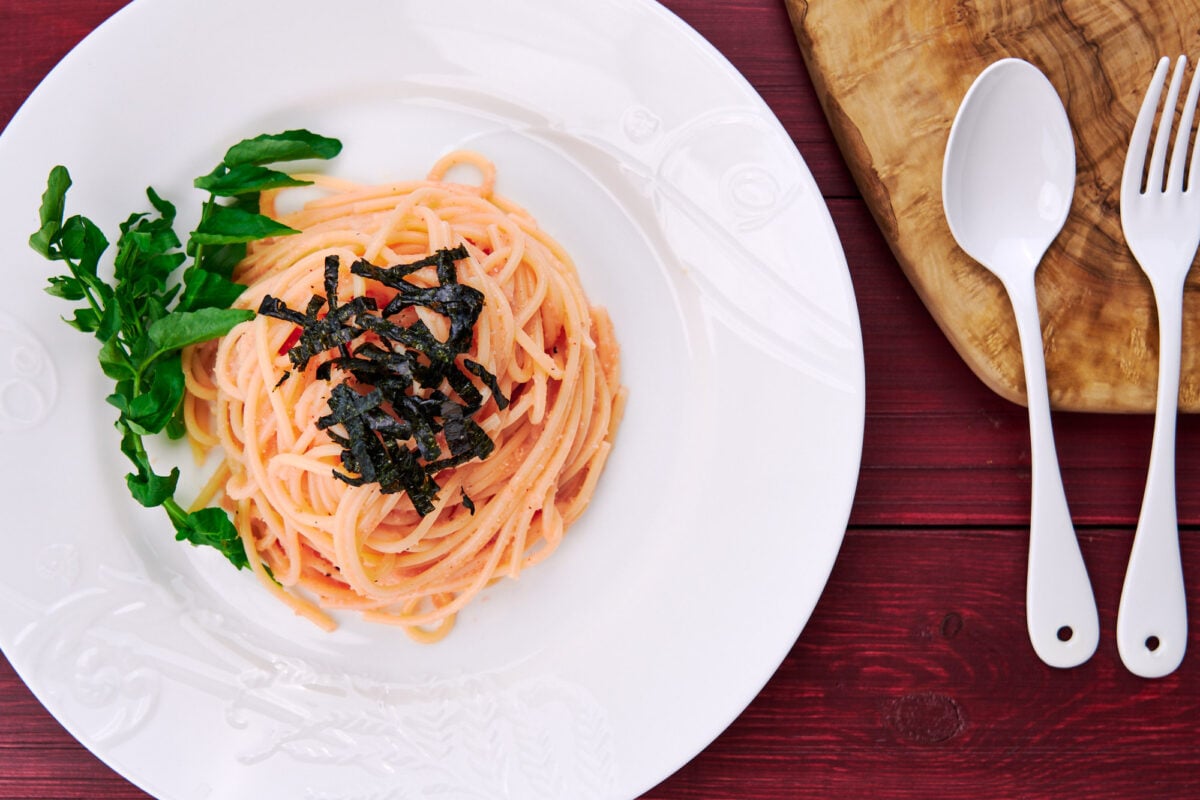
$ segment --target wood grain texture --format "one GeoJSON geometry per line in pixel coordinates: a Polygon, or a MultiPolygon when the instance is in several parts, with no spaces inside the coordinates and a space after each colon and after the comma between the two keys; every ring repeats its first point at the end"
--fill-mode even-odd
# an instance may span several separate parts
{"type": "MultiPolygon", "coordinates": [[[[940,180],[946,140],[959,103],[977,74],[1000,57],[1020,57],[1041,67],[1064,100],[1075,132],[1078,172],[1074,202],[1065,229],[1044,258],[1037,282],[1051,401],[1055,408],[1090,411],[1148,411],[1154,408],[1158,342],[1151,287],[1124,244],[1119,217],[1120,180],[1128,137],[1155,64],[1160,55],[1200,54],[1197,0],[995,0],[913,3],[890,0],[786,0],[795,31],[835,135],[866,200],[904,270],[953,346],[983,382],[1004,397],[1023,402],[1024,382],[1014,319],[1001,283],[957,248],[942,214],[940,180]]],[[[1194,273],[1187,283],[1180,405],[1186,412],[1200,409],[1200,274],[1194,273]]]]}
{"type": "MultiPolygon", "coordinates": [[[[762,694],[703,756],[647,797],[665,800],[885,797],[891,800],[941,798],[1180,798],[1200,796],[1200,751],[1194,746],[1200,722],[1196,685],[1200,677],[1200,659],[1188,658],[1181,670],[1163,681],[1140,680],[1123,669],[1111,636],[1104,636],[1096,656],[1082,667],[1067,671],[1050,669],[1033,657],[1026,636],[1020,591],[1024,578],[1024,537],[1014,531],[993,529],[928,531],[885,529],[851,531],[811,624],[762,694]]],[[[1082,538],[1083,553],[1093,574],[1118,575],[1128,555],[1129,538],[1125,530],[1088,530],[1082,538]]],[[[1097,583],[1101,630],[1113,630],[1120,583],[1097,583]]],[[[1184,556],[1190,575],[1200,572],[1200,549],[1187,547],[1184,556]]],[[[1191,649],[1200,649],[1200,641],[1193,632],[1191,649]]]]}
{"type": "MultiPolygon", "coordinates": [[[[863,460],[850,525],[1027,525],[1029,520],[1031,469],[1028,418],[1025,409],[993,393],[977,380],[940,332],[891,256],[886,242],[861,200],[829,199],[828,204],[843,241],[861,313],[867,381],[867,409],[863,460]]],[[[1149,457],[1153,420],[1150,415],[1054,412],[1054,432],[1067,497],[1076,525],[1120,525],[1137,519],[1149,457]]],[[[1189,415],[1180,419],[1177,461],[1179,519],[1186,525],[1200,525],[1200,448],[1193,446],[1200,434],[1200,417],[1189,415]]]]}

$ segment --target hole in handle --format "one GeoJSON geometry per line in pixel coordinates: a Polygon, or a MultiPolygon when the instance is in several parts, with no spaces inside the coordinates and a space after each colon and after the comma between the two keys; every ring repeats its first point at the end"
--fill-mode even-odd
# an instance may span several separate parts
{"type": "Polygon", "coordinates": [[[1144,643],[1147,650],[1151,652],[1155,652],[1159,648],[1161,643],[1159,637],[1152,635],[1147,637],[1144,643]]]}
{"type": "Polygon", "coordinates": [[[1074,633],[1071,627],[1064,625],[1058,629],[1056,634],[1058,639],[1063,642],[1067,642],[1070,641],[1074,633]]]}

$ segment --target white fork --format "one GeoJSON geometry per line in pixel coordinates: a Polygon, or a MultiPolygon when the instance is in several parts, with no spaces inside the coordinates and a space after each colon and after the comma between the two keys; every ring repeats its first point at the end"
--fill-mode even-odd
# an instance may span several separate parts
{"type": "Polygon", "coordinates": [[[1174,671],[1184,656],[1188,632],[1184,581],[1180,557],[1175,486],[1175,441],[1182,340],[1182,314],[1184,283],[1200,243],[1200,172],[1194,147],[1188,167],[1189,138],[1200,91],[1200,70],[1196,71],[1181,111],[1169,166],[1165,161],[1187,58],[1180,55],[1168,89],[1158,130],[1147,165],[1147,151],[1170,59],[1164,57],[1159,61],[1134,127],[1124,167],[1120,203],[1122,227],[1127,243],[1153,286],[1159,326],[1159,353],[1156,416],[1145,492],[1118,610],[1117,641],[1122,661],[1131,672],[1143,677],[1161,677],[1174,671]]]}

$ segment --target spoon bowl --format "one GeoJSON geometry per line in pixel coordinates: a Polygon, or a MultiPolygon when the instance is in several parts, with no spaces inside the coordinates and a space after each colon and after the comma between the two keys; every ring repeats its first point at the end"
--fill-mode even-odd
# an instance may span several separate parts
{"type": "Polygon", "coordinates": [[[967,93],[953,123],[945,155],[942,190],[945,215],[958,246],[1002,281],[1011,301],[1021,344],[1030,424],[1032,475],[1029,553],[1026,592],[1027,627],[1034,650],[1045,663],[1057,667],[1077,666],[1090,658],[1099,643],[1099,624],[1095,602],[1064,494],[1052,432],[1042,336],[1034,279],[1039,262],[1065,224],[1073,197],[1076,172],[1073,136],[1064,106],[1051,83],[1035,66],[1018,59],[1003,59],[983,70],[967,93]]]}
{"type": "Polygon", "coordinates": [[[970,256],[994,272],[1003,271],[1018,279],[1034,269],[1065,224],[1073,195],[1076,172],[1073,138],[1065,109],[1052,85],[1036,67],[1020,59],[1005,59],[994,63],[981,73],[965,96],[950,132],[943,172],[943,201],[947,220],[957,242],[970,256]]]}

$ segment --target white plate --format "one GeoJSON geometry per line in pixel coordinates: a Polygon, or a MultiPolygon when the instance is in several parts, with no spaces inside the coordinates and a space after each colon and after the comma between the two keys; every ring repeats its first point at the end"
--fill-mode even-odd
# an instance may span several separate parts
{"type": "Polygon", "coordinates": [[[713,740],[754,697],[790,649],[812,611],[840,546],[856,482],[864,415],[863,357],[856,308],[843,254],[820,193],[788,136],[757,94],[715,50],[669,12],[647,0],[454,2],[141,0],[117,14],[67,57],[22,108],[0,140],[3,293],[0,297],[0,412],[6,552],[0,563],[0,647],[39,698],[76,737],[119,772],[159,798],[289,797],[310,800],[405,798],[629,798],[651,788],[713,740]],[[300,126],[342,138],[347,148],[330,169],[368,182],[423,174],[436,156],[455,145],[480,149],[498,162],[500,190],[527,207],[574,254],[591,298],[610,308],[623,349],[629,410],[594,503],[555,556],[516,581],[496,585],[464,612],[451,638],[431,648],[351,619],[330,636],[291,616],[213,554],[175,543],[161,511],[140,509],[129,498],[93,342],[58,321],[69,307],[40,291],[51,268],[26,248],[46,174],[58,162],[73,171],[67,213],[86,213],[107,232],[144,203],[147,184],[184,206],[195,206],[190,185],[239,137],[300,126]]]}

